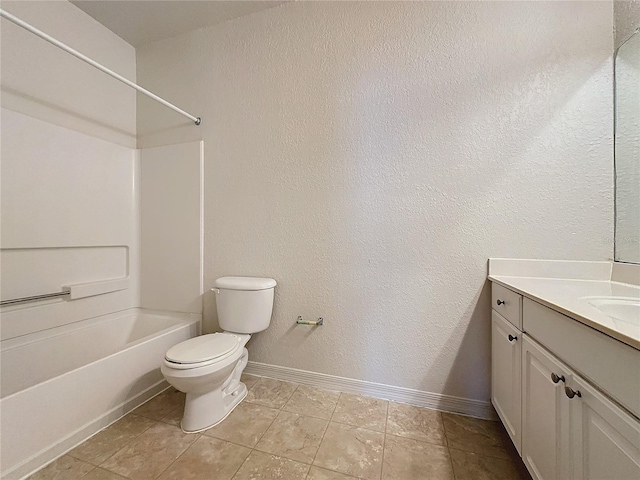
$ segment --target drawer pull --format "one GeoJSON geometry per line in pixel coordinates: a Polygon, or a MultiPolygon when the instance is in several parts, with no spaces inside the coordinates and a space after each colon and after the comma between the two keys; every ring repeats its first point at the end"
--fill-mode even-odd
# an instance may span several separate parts
{"type": "Polygon", "coordinates": [[[510,342],[515,341],[517,341],[517,336],[514,336],[510,334],[509,333],[508,338],[510,342]]]}
{"type": "Polygon", "coordinates": [[[497,305],[499,306],[505,304],[505,301],[503,301],[499,299],[497,301],[497,305]]]}
{"type": "Polygon", "coordinates": [[[580,399],[582,396],[580,391],[576,391],[571,388],[567,386],[565,386],[565,393],[567,397],[571,399],[575,396],[577,395],[580,399]]]}
{"type": "Polygon", "coordinates": [[[562,375],[558,376],[557,374],[553,373],[551,373],[551,378],[554,384],[556,384],[560,382],[560,381],[565,382],[565,377],[562,375]]]}

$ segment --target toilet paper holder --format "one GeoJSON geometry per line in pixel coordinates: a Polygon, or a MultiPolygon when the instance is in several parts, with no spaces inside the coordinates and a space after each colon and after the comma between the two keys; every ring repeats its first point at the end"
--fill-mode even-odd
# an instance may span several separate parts
{"type": "Polygon", "coordinates": [[[313,321],[309,321],[303,320],[303,316],[299,315],[296,321],[296,324],[300,325],[321,326],[325,323],[323,317],[319,317],[317,320],[313,321]]]}

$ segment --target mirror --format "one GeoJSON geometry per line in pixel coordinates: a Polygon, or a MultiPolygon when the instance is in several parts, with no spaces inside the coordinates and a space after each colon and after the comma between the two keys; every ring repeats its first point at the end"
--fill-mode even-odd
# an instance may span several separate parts
{"type": "Polygon", "coordinates": [[[615,148],[614,152],[615,174],[615,261],[640,264],[640,33],[637,29],[634,34],[618,48],[615,57],[615,148]]]}

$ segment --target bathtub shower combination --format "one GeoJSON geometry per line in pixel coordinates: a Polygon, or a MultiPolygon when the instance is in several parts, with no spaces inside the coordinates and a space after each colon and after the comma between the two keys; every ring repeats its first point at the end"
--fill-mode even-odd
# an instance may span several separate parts
{"type": "Polygon", "coordinates": [[[172,346],[200,334],[201,315],[156,311],[135,308],[2,341],[0,356],[2,385],[0,402],[2,447],[1,456],[2,478],[20,478],[62,454],[167,387],[160,369],[166,351],[172,346]]]}
{"type": "MultiPolygon", "coordinates": [[[[202,180],[204,147],[202,141],[146,150],[139,154],[108,141],[25,116],[3,111],[3,120],[9,114],[15,131],[2,139],[13,163],[3,162],[3,202],[12,208],[3,209],[3,223],[11,227],[11,236],[3,235],[3,273],[2,326],[0,349],[0,433],[2,441],[0,475],[3,479],[20,479],[42,467],[168,387],[160,369],[166,352],[173,346],[200,334],[202,315],[202,309],[202,211],[203,201],[202,180]],[[105,170],[71,170],[61,167],[59,198],[24,199],[34,188],[31,177],[21,190],[18,174],[32,165],[44,185],[55,184],[39,167],[59,155],[64,159],[73,157],[76,143],[82,165],[106,165],[105,170]],[[156,223],[147,210],[164,212],[165,188],[157,188],[155,172],[172,182],[173,192],[185,191],[175,215],[165,215],[156,223]],[[60,225],[32,214],[46,211],[55,202],[57,212],[71,211],[60,225]],[[137,261],[140,291],[136,293],[129,274],[137,261]],[[100,191],[114,192],[113,202],[102,202],[100,191]],[[157,266],[160,262],[172,275],[173,282],[157,266]],[[96,232],[83,210],[96,219],[96,232]],[[128,308],[139,304],[163,310],[128,308]],[[38,302],[23,309],[15,304],[38,302]],[[71,303],[92,296],[93,300],[71,303]],[[15,205],[26,206],[26,214],[15,205]]],[[[0,9],[3,25],[16,39],[26,31],[185,117],[197,128],[202,120],[158,96],[7,11],[0,9]]]]}

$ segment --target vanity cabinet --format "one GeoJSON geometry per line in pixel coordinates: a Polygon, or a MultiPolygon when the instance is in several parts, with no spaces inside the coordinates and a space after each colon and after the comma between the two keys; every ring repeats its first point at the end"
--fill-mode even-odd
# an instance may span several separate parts
{"type": "Polygon", "coordinates": [[[610,480],[640,479],[640,422],[629,415],[606,397],[587,381],[576,375],[568,383],[569,393],[576,392],[573,398],[564,398],[568,405],[569,431],[568,453],[570,457],[567,464],[572,465],[573,476],[564,478],[595,480],[612,479],[610,480]]]}
{"type": "Polygon", "coordinates": [[[566,380],[569,376],[569,369],[525,335],[523,339],[522,430],[522,458],[534,480],[562,480],[571,478],[571,474],[567,471],[568,461],[567,441],[569,425],[568,418],[568,405],[566,405],[564,388],[566,380]]]}
{"type": "Polygon", "coordinates": [[[640,417],[640,351],[530,299],[525,298],[523,304],[523,323],[526,334],[576,371],[589,379],[591,383],[596,385],[615,401],[624,406],[637,417],[640,417]]]}
{"type": "Polygon", "coordinates": [[[522,349],[521,332],[499,314],[493,311],[492,316],[492,402],[516,448],[520,453],[521,433],[521,367],[522,349]]]}
{"type": "MultiPolygon", "coordinates": [[[[602,341],[619,343],[619,349],[596,348],[570,331],[563,335],[563,342],[554,342],[549,333],[556,324],[540,329],[541,319],[548,319],[560,314],[540,304],[526,306],[531,300],[524,298],[520,330],[495,311],[496,301],[492,313],[492,402],[529,472],[534,480],[587,480],[640,480],[640,420],[631,413],[638,406],[633,401],[628,404],[618,403],[620,398],[630,398],[629,384],[633,385],[637,378],[629,376],[625,385],[603,383],[614,390],[610,393],[599,383],[593,383],[605,372],[590,365],[618,363],[618,371],[638,375],[637,359],[640,352],[605,336],[602,341]],[[584,348],[593,359],[585,364],[574,352],[584,348]],[[533,326],[532,331],[537,337],[531,336],[527,325],[533,326]],[[605,353],[608,359],[597,359],[605,353]],[[567,357],[571,363],[570,367],[565,361],[567,357]],[[510,336],[518,339],[509,341],[510,336]]],[[[562,314],[558,321],[575,322],[562,314]]],[[[500,286],[499,295],[504,297],[504,286],[500,286]]],[[[576,324],[577,329],[588,328],[581,324],[576,324]]],[[[633,398],[640,398],[640,390],[633,398]]],[[[569,323],[562,328],[574,327],[569,323]]]]}

